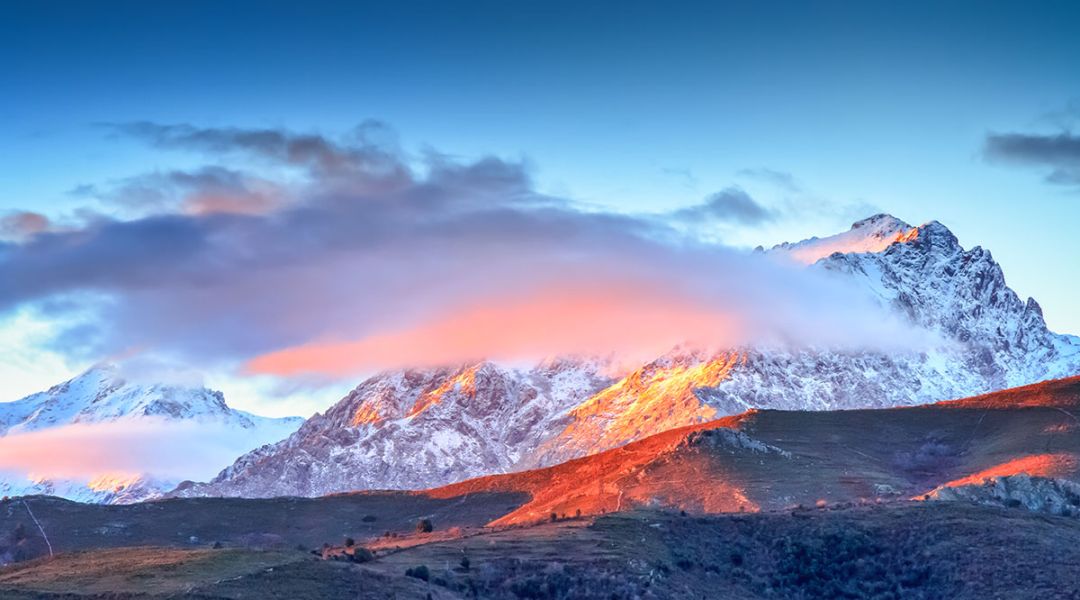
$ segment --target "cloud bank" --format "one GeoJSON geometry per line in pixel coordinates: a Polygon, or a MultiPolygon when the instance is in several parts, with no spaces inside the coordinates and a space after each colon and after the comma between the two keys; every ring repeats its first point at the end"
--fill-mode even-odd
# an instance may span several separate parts
{"type": "Polygon", "coordinates": [[[777,216],[735,187],[673,214],[636,216],[582,209],[569,200],[539,193],[524,165],[491,157],[464,162],[431,152],[417,160],[400,152],[387,128],[368,122],[341,139],[270,129],[257,130],[137,123],[114,126],[113,131],[159,148],[201,153],[215,162],[201,169],[138,175],[103,194],[136,202],[139,216],[124,219],[99,217],[76,226],[34,232],[18,241],[0,242],[0,311],[31,305],[58,315],[87,314],[78,326],[61,330],[56,345],[97,357],[138,350],[162,353],[193,365],[231,363],[259,373],[347,376],[387,367],[446,363],[482,357],[513,360],[580,352],[658,353],[686,340],[721,346],[761,341],[851,347],[909,347],[926,343],[921,334],[890,318],[865,294],[825,275],[697,239],[677,223],[714,218],[751,225],[777,216]]]}
{"type": "Polygon", "coordinates": [[[136,421],[119,421],[106,423],[69,425],[22,433],[15,433],[0,437],[0,470],[32,476],[36,478],[88,480],[98,476],[121,473],[135,475],[150,473],[155,477],[173,480],[205,480],[212,477],[237,456],[251,449],[277,440],[238,436],[236,432],[223,426],[193,422],[178,422],[144,418],[136,421]]]}

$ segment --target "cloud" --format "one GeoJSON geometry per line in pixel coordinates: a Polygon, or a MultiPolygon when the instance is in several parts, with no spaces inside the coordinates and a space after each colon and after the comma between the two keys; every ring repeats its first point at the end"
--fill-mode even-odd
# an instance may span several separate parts
{"type": "Polygon", "coordinates": [[[775,212],[763,206],[757,202],[743,190],[736,187],[730,187],[711,195],[701,204],[675,211],[672,215],[677,219],[690,223],[716,221],[745,225],[758,225],[775,220],[777,216],[775,212]]]}
{"type": "Polygon", "coordinates": [[[743,169],[737,172],[737,175],[744,177],[761,181],[771,184],[784,190],[793,193],[802,191],[801,186],[792,174],[788,172],[776,170],[764,167],[754,168],[743,169]]]}
{"type": "Polygon", "coordinates": [[[195,170],[175,170],[145,174],[124,179],[104,192],[95,191],[96,195],[107,203],[123,209],[126,214],[135,215],[176,212],[199,215],[216,213],[261,214],[275,210],[288,201],[288,192],[283,186],[251,174],[218,166],[206,166],[195,170]]]}
{"type": "Polygon", "coordinates": [[[193,422],[172,422],[151,418],[91,424],[74,424],[28,432],[13,433],[0,437],[0,470],[51,479],[55,478],[85,480],[112,473],[142,474],[151,473],[156,477],[178,480],[187,479],[209,479],[242,452],[276,440],[241,436],[221,425],[193,422]]]}
{"type": "Polygon", "coordinates": [[[0,216],[0,240],[8,239],[9,240],[20,241],[47,230],[51,224],[49,218],[39,213],[28,211],[19,211],[0,216]]]}
{"type": "Polygon", "coordinates": [[[678,181],[682,187],[692,190],[697,189],[699,184],[699,180],[692,170],[684,168],[662,168],[661,173],[678,181]]]}
{"type": "Polygon", "coordinates": [[[221,162],[253,157],[267,164],[262,175],[219,168],[138,180],[163,194],[182,184],[185,199],[212,190],[227,201],[246,197],[248,181],[264,181],[284,191],[285,200],[261,210],[194,211],[182,204],[131,219],[98,218],[62,231],[46,231],[18,243],[0,244],[0,312],[27,305],[71,321],[74,315],[92,315],[58,331],[56,346],[94,359],[138,348],[195,365],[247,364],[253,372],[347,375],[384,367],[453,362],[476,357],[526,359],[553,353],[589,351],[655,352],[678,340],[697,339],[729,344],[761,340],[848,346],[925,343],[910,328],[885,318],[874,300],[826,276],[697,239],[671,220],[708,219],[755,224],[772,216],[737,187],[714,194],[704,204],[667,216],[635,216],[579,208],[571,201],[538,193],[524,165],[491,157],[461,162],[433,152],[418,162],[356,133],[344,141],[274,130],[208,129],[142,123],[118,128],[158,146],[182,148],[218,156],[221,162]],[[301,176],[285,181],[269,176],[283,168],[300,167],[301,176]]]}
{"type": "Polygon", "coordinates": [[[984,154],[988,159],[998,161],[1045,168],[1049,170],[1045,177],[1047,182],[1056,184],[1073,185],[1080,185],[1080,137],[1066,131],[1057,134],[1047,135],[1015,133],[996,134],[992,133],[987,135],[984,146],[984,154]]]}
{"type": "Polygon", "coordinates": [[[145,122],[106,125],[118,133],[140,139],[160,148],[198,151],[213,156],[231,153],[242,153],[278,164],[294,166],[308,171],[320,177],[349,177],[369,183],[380,180],[384,183],[406,182],[410,175],[407,168],[400,160],[393,142],[387,142],[385,138],[393,137],[385,125],[376,121],[368,121],[357,126],[343,141],[336,141],[318,134],[300,134],[278,129],[204,128],[184,124],[167,125],[145,122]]]}

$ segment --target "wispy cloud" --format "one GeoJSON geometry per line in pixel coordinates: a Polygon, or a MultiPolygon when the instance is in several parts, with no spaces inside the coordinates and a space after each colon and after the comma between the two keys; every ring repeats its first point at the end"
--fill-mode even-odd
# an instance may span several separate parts
{"type": "Polygon", "coordinates": [[[758,225],[775,220],[779,216],[774,210],[767,208],[759,203],[743,190],[736,187],[729,187],[706,198],[703,203],[675,211],[671,214],[676,219],[688,222],[706,222],[714,221],[725,222],[743,225],[758,225]]]}
{"type": "Polygon", "coordinates": [[[765,182],[780,188],[785,191],[796,193],[802,191],[802,187],[792,174],[788,172],[776,170],[765,167],[760,167],[756,168],[742,169],[736,173],[739,176],[765,182]]]}

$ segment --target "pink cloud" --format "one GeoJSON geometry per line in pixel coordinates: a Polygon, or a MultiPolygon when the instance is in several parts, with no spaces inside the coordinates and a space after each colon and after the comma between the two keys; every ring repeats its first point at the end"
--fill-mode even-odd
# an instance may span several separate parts
{"type": "Polygon", "coordinates": [[[351,375],[367,369],[391,368],[404,365],[431,366],[484,358],[503,360],[533,359],[568,352],[601,355],[620,348],[620,356],[639,355],[639,359],[655,356],[678,344],[731,344],[745,337],[738,320],[666,289],[643,289],[634,285],[611,284],[606,286],[556,287],[517,297],[493,297],[462,310],[447,311],[425,322],[351,341],[327,341],[305,344],[255,357],[246,367],[253,373],[285,375],[312,373],[338,376],[351,375]]]}
{"type": "Polygon", "coordinates": [[[0,471],[19,473],[36,478],[90,480],[103,475],[120,473],[133,474],[150,473],[160,477],[179,479],[205,479],[214,475],[238,455],[261,444],[277,440],[258,440],[240,436],[221,425],[189,421],[176,422],[147,418],[116,422],[69,425],[22,433],[15,433],[0,437],[0,471]]]}

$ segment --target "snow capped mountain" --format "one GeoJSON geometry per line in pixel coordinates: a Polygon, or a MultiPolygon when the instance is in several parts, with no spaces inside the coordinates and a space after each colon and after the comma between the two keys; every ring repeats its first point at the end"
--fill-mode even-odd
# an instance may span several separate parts
{"type": "MultiPolygon", "coordinates": [[[[238,446],[236,451],[243,451],[289,435],[304,421],[300,417],[266,418],[227,407],[222,393],[206,389],[164,384],[142,384],[125,380],[115,366],[99,365],[68,381],[13,402],[0,403],[0,455],[23,456],[28,460],[5,460],[0,473],[0,495],[51,494],[79,501],[113,503],[139,501],[155,497],[176,486],[178,479],[153,473],[112,472],[107,469],[76,478],[41,476],[32,471],[39,467],[29,464],[18,473],[14,469],[28,462],[49,463],[49,435],[57,431],[78,431],[108,447],[108,436],[118,437],[113,454],[136,451],[123,447],[120,438],[129,431],[137,431],[148,437],[159,436],[162,444],[199,440],[199,433],[229,437],[222,444],[238,446]]],[[[109,454],[95,447],[94,452],[109,454]]]]}
{"type": "Polygon", "coordinates": [[[1005,283],[1003,273],[988,251],[978,247],[966,251],[948,229],[934,221],[915,228],[889,215],[877,215],[855,223],[847,233],[774,247],[771,252],[853,279],[911,323],[935,332],[950,343],[935,351],[908,353],[753,347],[712,354],[680,349],[613,380],[603,376],[604,367],[596,362],[565,360],[522,371],[486,363],[455,369],[385,373],[365,381],[324,415],[314,417],[286,440],[245,455],[208,484],[184,484],[177,495],[311,495],[365,488],[426,488],[475,476],[549,465],[601,451],[670,429],[756,408],[814,410],[900,406],[957,398],[1080,373],[1080,338],[1049,332],[1035,300],[1022,301],[1005,283]]]}

